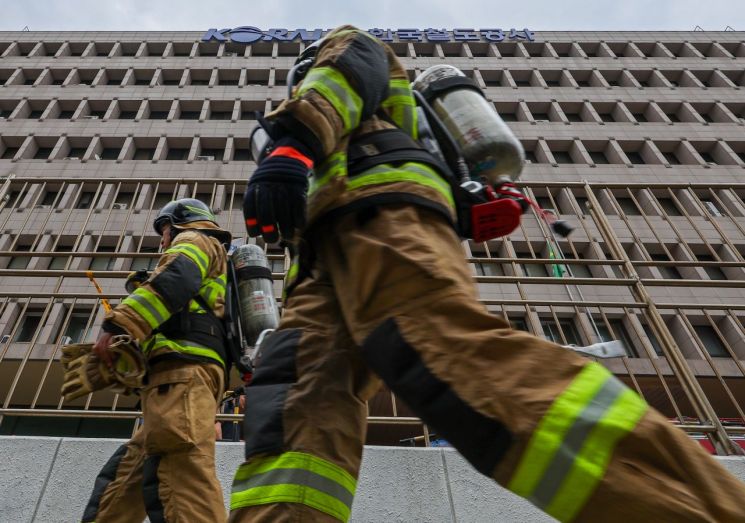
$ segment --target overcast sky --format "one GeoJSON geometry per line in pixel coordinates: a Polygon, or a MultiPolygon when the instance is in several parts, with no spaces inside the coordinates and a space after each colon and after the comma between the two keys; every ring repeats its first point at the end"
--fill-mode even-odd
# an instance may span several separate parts
{"type": "Polygon", "coordinates": [[[745,30],[745,2],[738,0],[606,0],[587,1],[567,0],[518,0],[509,2],[497,0],[347,0],[312,1],[306,0],[201,0],[2,0],[0,30],[22,30],[26,25],[32,30],[204,30],[210,27],[223,28],[249,24],[263,29],[272,27],[291,28],[330,28],[343,23],[352,23],[363,28],[429,28],[527,27],[534,30],[693,30],[697,25],[706,30],[724,30],[728,25],[739,31],[745,30]]]}

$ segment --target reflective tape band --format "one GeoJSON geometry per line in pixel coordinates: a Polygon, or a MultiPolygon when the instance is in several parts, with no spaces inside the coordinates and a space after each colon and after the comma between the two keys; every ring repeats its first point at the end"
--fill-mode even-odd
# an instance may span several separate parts
{"type": "Polygon", "coordinates": [[[389,97],[381,103],[382,107],[388,111],[391,118],[399,127],[412,137],[416,139],[418,135],[416,105],[408,80],[400,79],[392,79],[389,83],[389,97]]]}
{"type": "Polygon", "coordinates": [[[155,350],[162,348],[167,348],[174,351],[183,353],[212,359],[216,361],[224,367],[225,362],[216,351],[208,347],[199,345],[187,340],[170,340],[160,333],[148,340],[143,347],[143,353],[147,354],[155,350]]]}
{"type": "Polygon", "coordinates": [[[641,398],[625,386],[601,365],[593,362],[585,366],[563,393],[556,399],[539,423],[508,486],[515,493],[528,499],[541,509],[561,521],[569,521],[579,512],[602,479],[617,442],[634,428],[648,408],[641,398]]]}
{"type": "Polygon", "coordinates": [[[328,461],[309,454],[297,452],[289,452],[276,456],[272,456],[258,459],[240,466],[234,478],[231,496],[231,510],[249,506],[280,502],[300,503],[323,512],[342,521],[347,521],[350,515],[356,485],[356,481],[348,472],[328,461]]]}
{"type": "Polygon", "coordinates": [[[201,277],[205,279],[209,265],[209,256],[200,249],[194,245],[178,244],[166,250],[165,254],[182,254],[186,256],[196,264],[200,270],[201,277]]]}
{"type": "Polygon", "coordinates": [[[151,329],[153,329],[167,320],[171,315],[170,313],[158,296],[153,293],[149,290],[141,287],[136,290],[122,301],[122,304],[127,306],[132,309],[147,322],[151,329]]]}
{"type": "Polygon", "coordinates": [[[446,181],[434,170],[422,164],[409,162],[394,168],[391,164],[385,164],[374,167],[349,180],[347,186],[347,190],[353,190],[361,187],[386,183],[401,182],[411,182],[426,186],[436,190],[445,198],[452,207],[455,205],[451,189],[446,181]]]}
{"type": "Polygon", "coordinates": [[[359,125],[363,106],[362,99],[352,88],[345,77],[336,69],[329,67],[317,67],[310,70],[299,89],[298,97],[312,88],[325,98],[332,105],[343,121],[345,134],[359,125]]]}
{"type": "Polygon", "coordinates": [[[331,155],[319,166],[318,166],[309,180],[309,194],[312,194],[319,189],[327,184],[332,179],[338,176],[344,176],[346,172],[347,156],[345,152],[336,152],[331,155]]]}

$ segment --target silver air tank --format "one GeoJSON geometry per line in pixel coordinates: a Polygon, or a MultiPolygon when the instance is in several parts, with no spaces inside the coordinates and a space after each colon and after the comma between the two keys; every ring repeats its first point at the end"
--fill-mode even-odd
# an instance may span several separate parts
{"type": "Polygon", "coordinates": [[[434,96],[428,100],[434,111],[457,143],[473,178],[483,177],[496,186],[508,178],[513,181],[519,177],[524,163],[524,151],[522,145],[498,114],[493,105],[474,87],[460,85],[441,90],[435,89],[435,84],[445,85],[451,82],[453,77],[465,77],[464,73],[455,67],[448,65],[436,65],[427,69],[416,78],[412,87],[421,93],[432,92],[434,96]]]}
{"type": "Polygon", "coordinates": [[[276,329],[279,323],[279,315],[273,292],[273,287],[269,262],[262,248],[254,244],[245,244],[235,248],[232,257],[238,288],[238,298],[240,302],[241,318],[241,324],[246,342],[249,346],[254,346],[260,334],[267,329],[276,329]]]}

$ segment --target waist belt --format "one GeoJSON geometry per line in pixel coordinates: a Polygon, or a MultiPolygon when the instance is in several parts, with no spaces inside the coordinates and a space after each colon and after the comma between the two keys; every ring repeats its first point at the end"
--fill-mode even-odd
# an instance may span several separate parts
{"type": "Polygon", "coordinates": [[[375,166],[388,163],[405,162],[419,162],[433,167],[447,180],[450,174],[449,167],[422,147],[416,140],[400,129],[385,129],[353,138],[348,147],[347,154],[347,166],[348,176],[353,177],[375,166]]]}

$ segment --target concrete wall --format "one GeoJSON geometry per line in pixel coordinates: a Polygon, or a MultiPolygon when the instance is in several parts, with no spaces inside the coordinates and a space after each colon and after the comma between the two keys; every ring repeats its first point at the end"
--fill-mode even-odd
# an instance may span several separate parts
{"type": "MultiPolygon", "coordinates": [[[[553,521],[531,505],[478,474],[453,449],[424,449],[381,447],[366,447],[352,518],[353,522],[413,523],[418,522],[466,522],[470,523],[521,522],[543,523],[553,521]]],[[[78,521],[91,490],[94,478],[103,464],[120,444],[121,440],[30,437],[0,437],[0,521],[18,523],[30,522],[57,523],[78,521]]],[[[217,455],[218,475],[227,498],[233,472],[242,459],[242,443],[219,443],[217,455]]],[[[741,479],[745,480],[745,458],[722,458],[721,462],[741,479]]]]}

